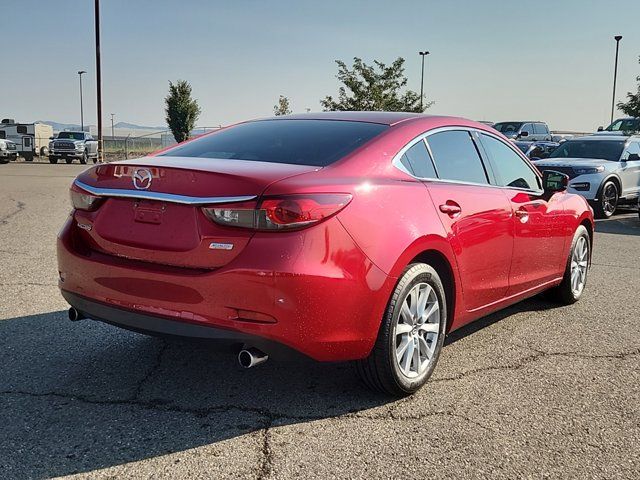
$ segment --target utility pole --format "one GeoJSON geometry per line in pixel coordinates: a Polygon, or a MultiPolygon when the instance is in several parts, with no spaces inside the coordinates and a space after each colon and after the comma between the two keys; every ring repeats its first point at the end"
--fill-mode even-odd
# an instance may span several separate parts
{"type": "Polygon", "coordinates": [[[617,76],[618,61],[619,45],[622,36],[618,35],[613,38],[616,42],[615,62],[614,69],[613,92],[612,100],[611,115],[611,119],[610,123],[613,123],[615,107],[615,96],[617,76]]]}
{"type": "Polygon", "coordinates": [[[424,89],[424,67],[425,57],[431,53],[428,51],[420,51],[419,54],[422,58],[422,67],[421,80],[420,101],[420,109],[422,113],[424,111],[423,107],[424,89]]]}
{"type": "Polygon", "coordinates": [[[114,129],[114,113],[111,113],[111,126],[112,140],[115,140],[114,129]]]}
{"type": "Polygon", "coordinates": [[[101,71],[100,48],[100,17],[99,19],[100,9],[99,0],[95,0],[94,9],[95,33],[96,66],[97,98],[97,113],[98,117],[97,121],[98,127],[98,161],[103,163],[103,143],[102,120],[102,108],[101,85],[101,71]]]}
{"type": "Polygon", "coordinates": [[[83,94],[82,79],[82,75],[86,73],[87,72],[83,70],[77,72],[79,76],[80,90],[80,104],[81,124],[81,131],[84,131],[83,110],[83,94]]]}

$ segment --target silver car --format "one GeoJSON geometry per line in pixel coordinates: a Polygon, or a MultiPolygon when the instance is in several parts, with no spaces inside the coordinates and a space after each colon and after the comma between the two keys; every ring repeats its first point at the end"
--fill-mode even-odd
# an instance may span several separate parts
{"type": "Polygon", "coordinates": [[[611,216],[619,205],[624,203],[635,205],[640,195],[640,136],[590,135],[569,140],[563,143],[546,159],[533,162],[540,171],[552,170],[567,174],[571,178],[567,191],[582,195],[589,201],[597,217],[606,218],[611,216]]]}

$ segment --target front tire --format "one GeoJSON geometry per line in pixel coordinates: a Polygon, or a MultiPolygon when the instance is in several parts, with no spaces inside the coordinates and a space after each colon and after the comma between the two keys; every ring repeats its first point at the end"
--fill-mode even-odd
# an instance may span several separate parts
{"type": "Polygon", "coordinates": [[[550,299],[565,305],[569,305],[577,302],[583,294],[586,284],[591,252],[591,247],[590,238],[587,229],[581,224],[575,232],[572,242],[563,279],[560,285],[550,290],[549,295],[550,299]]]}
{"type": "Polygon", "coordinates": [[[619,194],[617,185],[612,181],[607,181],[603,186],[599,200],[595,206],[595,213],[598,218],[609,218],[614,214],[618,204],[619,194]]]}
{"type": "Polygon", "coordinates": [[[407,267],[393,292],[381,324],[376,342],[368,358],[356,362],[356,369],[363,382],[371,389],[396,396],[404,396],[414,393],[425,384],[435,368],[445,338],[447,313],[445,291],[438,273],[429,265],[422,263],[414,263],[407,267]]]}
{"type": "Polygon", "coordinates": [[[83,164],[87,164],[88,158],[88,154],[86,150],[85,150],[80,158],[80,163],[83,164]]]}

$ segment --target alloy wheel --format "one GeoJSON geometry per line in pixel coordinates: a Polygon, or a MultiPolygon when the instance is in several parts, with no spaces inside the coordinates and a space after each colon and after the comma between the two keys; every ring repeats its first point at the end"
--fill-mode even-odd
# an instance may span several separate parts
{"type": "Polygon", "coordinates": [[[611,216],[615,212],[617,205],[617,189],[614,183],[608,183],[605,187],[602,196],[602,202],[604,211],[607,216],[611,216]]]}
{"type": "Polygon", "coordinates": [[[577,241],[574,248],[571,259],[571,288],[573,293],[576,297],[580,295],[584,287],[586,281],[588,262],[588,244],[587,240],[584,236],[580,236],[577,241]]]}
{"type": "Polygon", "coordinates": [[[422,282],[413,286],[403,302],[394,330],[395,348],[395,360],[400,370],[406,377],[411,378],[417,377],[426,371],[434,355],[440,332],[440,306],[438,297],[434,289],[427,283],[422,282]]]}

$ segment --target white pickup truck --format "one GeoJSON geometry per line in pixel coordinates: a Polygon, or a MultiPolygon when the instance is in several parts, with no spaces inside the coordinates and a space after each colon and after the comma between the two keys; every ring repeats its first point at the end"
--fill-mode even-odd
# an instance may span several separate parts
{"type": "Polygon", "coordinates": [[[57,137],[52,139],[48,146],[50,163],[56,164],[59,159],[64,159],[68,165],[76,158],[83,164],[86,164],[90,158],[95,164],[98,159],[98,143],[88,132],[78,131],[64,131],[59,133],[57,137]]]}

